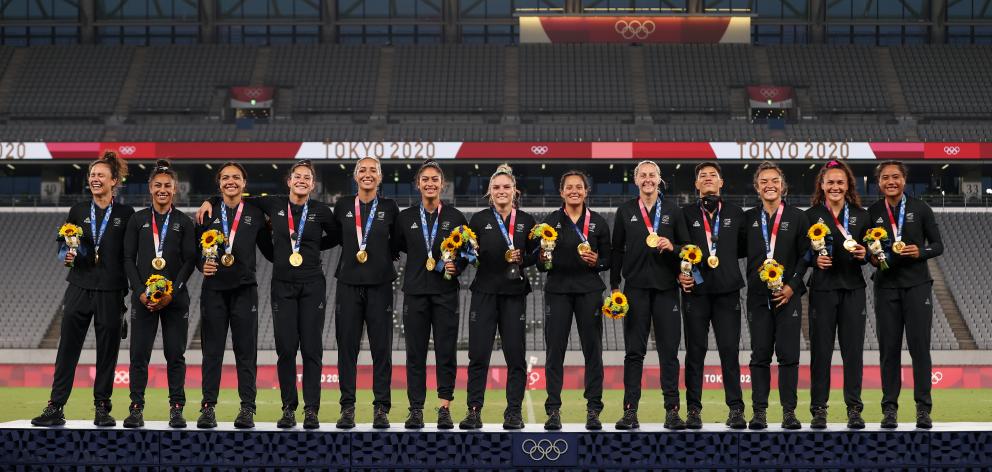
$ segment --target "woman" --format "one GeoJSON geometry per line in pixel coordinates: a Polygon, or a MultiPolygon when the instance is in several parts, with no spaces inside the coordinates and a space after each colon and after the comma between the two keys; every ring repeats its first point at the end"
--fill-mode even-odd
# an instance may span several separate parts
{"type": "Polygon", "coordinates": [[[221,231],[225,240],[216,258],[206,259],[200,258],[198,265],[204,276],[201,295],[201,335],[203,359],[201,415],[197,422],[198,428],[213,428],[217,426],[215,411],[220,383],[224,352],[230,326],[238,378],[238,388],[241,406],[234,423],[236,428],[252,428],[254,424],[256,385],[257,338],[258,328],[257,310],[258,300],[256,274],[256,246],[271,258],[271,232],[266,226],[264,214],[255,206],[246,204],[241,198],[247,184],[247,175],[243,166],[235,162],[227,162],[221,166],[216,177],[221,193],[221,201],[213,201],[212,212],[216,216],[197,229],[197,236],[209,230],[221,231]]]}
{"type": "MultiPolygon", "coordinates": [[[[599,415],[603,407],[602,398],[603,371],[602,356],[602,322],[600,306],[605,285],[598,273],[609,269],[611,248],[609,229],[606,220],[598,213],[592,211],[585,205],[589,187],[587,176],[581,171],[573,170],[565,173],[561,178],[560,191],[564,206],[548,216],[544,221],[557,231],[558,239],[550,261],[552,266],[548,273],[545,289],[545,311],[546,371],[548,396],[545,407],[548,418],[544,427],[548,430],[561,430],[561,393],[563,378],[563,364],[574,315],[585,361],[585,397],[587,401],[587,430],[598,430],[602,428],[599,415]]],[[[545,251],[541,251],[541,262],[548,262],[545,251]]],[[[541,263],[540,270],[545,271],[545,266],[541,263]]]]}
{"type": "Polygon", "coordinates": [[[159,323],[162,325],[163,350],[167,365],[170,411],[169,426],[175,428],[183,428],[187,425],[183,415],[185,400],[184,388],[186,367],[184,356],[187,342],[189,297],[186,284],[194,269],[198,253],[193,220],[173,206],[179,182],[176,174],[168,161],[158,160],[149,177],[149,189],[152,199],[151,207],[136,212],[128,223],[124,244],[124,267],[132,289],[130,365],[130,415],[124,420],[124,426],[130,428],[144,426],[143,413],[149,362],[159,323]],[[146,294],[146,281],[153,275],[160,275],[172,282],[174,292],[162,296],[157,301],[146,294]]]}
{"type": "Polygon", "coordinates": [[[89,165],[88,180],[92,201],[78,203],[71,208],[65,222],[79,226],[83,231],[79,248],[72,252],[63,242],[60,246],[59,260],[70,268],[66,279],[69,283],[65,292],[60,338],[50,399],[42,414],[31,421],[34,426],[56,426],[65,424],[63,409],[70,395],[76,368],[90,322],[93,318],[97,344],[96,372],[94,379],[95,426],[116,426],[116,421],[110,414],[114,372],[117,362],[125,307],[123,299],[127,290],[127,280],[122,269],[124,232],[134,210],[129,206],[114,203],[114,192],[129,174],[126,163],[109,150],[89,165]]]}
{"type": "Polygon", "coordinates": [[[526,380],[525,340],[526,330],[526,296],[532,290],[523,269],[535,263],[538,240],[527,238],[535,223],[533,216],[516,208],[518,192],[512,168],[508,165],[501,165],[491,177],[488,189],[490,207],[475,214],[468,225],[479,237],[479,267],[471,287],[472,294],[469,324],[468,409],[466,417],[458,426],[462,429],[478,429],[482,427],[481,410],[483,406],[490,362],[496,331],[499,330],[502,348],[507,366],[507,407],[504,413],[504,429],[520,429],[524,426],[521,410],[526,380]]]}
{"type": "Polygon", "coordinates": [[[426,361],[431,331],[434,337],[439,404],[437,426],[440,430],[453,428],[449,406],[454,394],[459,313],[458,293],[459,281],[455,278],[466,264],[460,259],[445,261],[441,259],[441,243],[454,228],[467,223],[463,214],[452,205],[442,205],[440,194],[445,184],[444,175],[436,161],[428,160],[417,171],[415,183],[421,195],[421,203],[401,211],[396,227],[398,248],[407,254],[403,285],[404,299],[403,317],[406,341],[407,361],[407,390],[410,406],[405,428],[418,429],[424,427],[423,412],[426,394],[426,361]]]}
{"type": "Polygon", "coordinates": [[[637,410],[640,398],[643,366],[652,324],[654,325],[661,371],[661,384],[666,414],[664,426],[669,429],[684,429],[685,425],[679,414],[679,394],[678,390],[679,370],[678,352],[681,335],[681,318],[676,275],[679,271],[679,261],[674,252],[674,230],[679,209],[674,201],[664,198],[660,167],[652,161],[642,161],[634,169],[634,181],[639,190],[639,196],[618,207],[613,225],[611,284],[612,292],[619,292],[622,277],[630,308],[623,322],[626,353],[624,360],[624,415],[616,424],[617,430],[639,429],[637,410]]]}
{"type": "Polygon", "coordinates": [[[863,209],[855,187],[853,173],[846,163],[832,160],[820,169],[810,207],[806,212],[809,222],[824,224],[830,232],[825,245],[826,255],[820,255],[818,251],[811,251],[810,256],[815,262],[809,282],[809,328],[811,359],[811,429],[826,429],[831,366],[835,337],[839,340],[844,373],[843,386],[849,429],[862,429],[866,425],[860,415],[863,408],[861,394],[866,301],[862,267],[866,262],[866,249],[860,242],[869,228],[870,222],[867,211],[863,209]]]}
{"type": "Polygon", "coordinates": [[[391,407],[392,340],[393,326],[393,282],[397,276],[393,263],[395,255],[393,236],[399,209],[395,201],[377,195],[382,178],[381,164],[376,158],[368,157],[357,161],[352,174],[358,188],[357,195],[340,198],[334,208],[335,224],[342,249],[335,274],[337,280],[335,321],[338,357],[341,415],[336,427],[346,429],[355,427],[355,413],[357,364],[363,330],[367,331],[373,363],[373,427],[388,428],[388,413],[391,407]]]}
{"type": "MultiPolygon", "coordinates": [[[[272,227],[273,273],[271,284],[271,298],[274,334],[277,354],[277,373],[279,380],[283,415],[276,423],[279,428],[292,428],[297,424],[295,414],[298,404],[296,358],[299,350],[303,360],[304,429],[319,429],[320,381],[323,349],[322,338],[325,316],[326,282],[321,262],[322,239],[326,234],[325,247],[331,247],[337,243],[339,233],[335,230],[333,213],[326,204],[309,199],[317,181],[315,170],[310,160],[300,160],[291,165],[286,177],[289,196],[270,196],[244,199],[248,204],[255,205],[270,219],[272,227]]],[[[201,213],[210,216],[210,202],[200,208],[201,213]]]]}
{"type": "Polygon", "coordinates": [[[748,286],[747,317],[751,334],[752,356],[749,364],[752,375],[752,392],[753,416],[748,429],[759,430],[767,428],[767,410],[771,379],[770,365],[773,352],[778,362],[778,387],[783,413],[782,428],[791,430],[802,428],[796,416],[798,375],[802,312],[801,297],[804,288],[803,277],[807,267],[805,256],[809,247],[807,216],[803,211],[783,201],[787,188],[784,173],[777,164],[767,161],[760,164],[754,175],[753,184],[762,204],[745,212],[748,286]],[[771,259],[782,266],[780,276],[782,287],[777,290],[770,289],[768,283],[761,280],[762,268],[771,259]]]}

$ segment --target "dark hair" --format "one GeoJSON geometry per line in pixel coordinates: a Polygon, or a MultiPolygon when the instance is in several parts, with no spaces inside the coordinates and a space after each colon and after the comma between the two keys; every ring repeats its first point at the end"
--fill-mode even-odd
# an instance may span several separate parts
{"type": "Polygon", "coordinates": [[[429,168],[433,168],[440,174],[442,181],[446,180],[444,173],[439,164],[436,160],[432,159],[426,159],[421,165],[418,169],[414,179],[414,183],[416,184],[424,171],[429,168]]]}
{"type": "Polygon", "coordinates": [[[149,184],[158,174],[166,174],[170,176],[174,181],[178,182],[178,177],[175,171],[171,168],[171,164],[168,160],[162,159],[157,160],[154,168],[149,176],[149,184]]]}
{"type": "Polygon", "coordinates": [[[577,176],[581,178],[586,189],[588,190],[590,187],[588,175],[584,172],[580,170],[576,169],[572,169],[565,172],[560,179],[559,190],[560,191],[564,190],[565,181],[569,177],[573,176],[577,176]]]}
{"type": "Polygon", "coordinates": [[[288,181],[292,176],[296,169],[300,167],[305,167],[309,169],[315,182],[316,179],[316,173],[315,168],[312,162],[308,159],[305,159],[294,162],[287,172],[285,179],[288,181]]]}
{"type": "Polygon", "coordinates": [[[882,162],[877,165],[874,172],[874,176],[876,181],[879,179],[882,172],[885,167],[892,166],[896,166],[902,174],[904,178],[908,178],[908,168],[902,161],[892,160],[888,160],[882,162]]]}
{"type": "Polygon", "coordinates": [[[247,180],[247,174],[245,169],[240,163],[233,161],[227,161],[220,166],[216,174],[216,180],[219,184],[221,177],[222,171],[228,167],[233,167],[237,168],[240,172],[242,176],[243,180],[247,180]]]}
{"type": "Polygon", "coordinates": [[[88,171],[92,171],[93,167],[99,164],[105,164],[110,168],[112,178],[118,181],[118,185],[127,177],[128,173],[127,163],[118,157],[116,152],[109,150],[103,152],[100,158],[91,162],[88,167],[88,171]]]}
{"type": "Polygon", "coordinates": [[[860,197],[857,192],[853,172],[847,164],[841,161],[833,160],[822,166],[816,177],[814,193],[811,198],[811,205],[818,205],[823,204],[826,200],[825,193],[822,188],[825,176],[828,171],[834,169],[838,169],[843,171],[848,182],[848,188],[845,195],[845,200],[849,203],[861,207],[861,202],[860,197]]]}
{"type": "Polygon", "coordinates": [[[781,193],[783,197],[788,191],[788,186],[784,172],[778,164],[770,161],[764,161],[760,163],[753,176],[753,184],[757,187],[758,180],[758,176],[763,172],[767,170],[773,170],[777,172],[781,178],[783,188],[781,193]]]}
{"type": "Polygon", "coordinates": [[[722,178],[722,167],[717,162],[713,161],[707,161],[696,165],[694,170],[695,178],[699,179],[698,178],[700,172],[704,169],[709,167],[715,169],[717,172],[719,177],[722,178]]]}

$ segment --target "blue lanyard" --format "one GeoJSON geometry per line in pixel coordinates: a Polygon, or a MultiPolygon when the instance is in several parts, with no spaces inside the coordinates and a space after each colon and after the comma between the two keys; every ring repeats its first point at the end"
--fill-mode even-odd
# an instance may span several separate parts
{"type": "Polygon", "coordinates": [[[781,217],[784,212],[784,203],[780,203],[780,205],[776,211],[775,216],[776,216],[772,232],[775,234],[768,235],[768,217],[765,212],[764,208],[760,208],[761,218],[761,227],[763,240],[766,248],[766,255],[768,259],[773,259],[779,225],[781,217]]]}
{"type": "Polygon", "coordinates": [[[663,194],[659,193],[659,198],[655,206],[655,213],[652,225],[653,232],[657,233],[660,222],[662,202],[664,197],[663,194]]]}
{"type": "Polygon", "coordinates": [[[437,211],[437,218],[429,236],[428,235],[426,211],[422,205],[420,205],[420,209],[421,227],[428,255],[432,255],[432,249],[437,233],[438,228],[440,224],[440,215],[441,205],[439,204],[437,211]]]}
{"type": "MultiPolygon", "coordinates": [[[[565,218],[571,225],[573,229],[576,233],[582,243],[588,242],[588,238],[582,233],[584,232],[579,230],[577,223],[572,221],[563,207],[561,211],[565,218]]],[[[585,216],[584,225],[584,229],[587,233],[589,226],[591,217],[591,213],[588,208],[585,208],[584,218],[585,216]]]]}
{"type": "MultiPolygon", "coordinates": [[[[514,244],[512,238],[509,233],[505,225],[502,217],[494,207],[491,207],[491,209],[495,218],[498,223],[501,233],[506,241],[509,249],[514,249],[514,244]]],[[[511,210],[511,212],[515,212],[515,210],[511,210]]]]}
{"type": "MultiPolygon", "coordinates": [[[[293,243],[294,252],[299,252],[301,247],[302,237],[308,213],[309,200],[307,200],[303,206],[299,223],[297,224],[297,228],[295,233],[296,237],[293,243]]],[[[288,212],[288,217],[291,222],[293,218],[291,211],[291,207],[288,203],[287,213],[288,212]]]]}
{"type": "MultiPolygon", "coordinates": [[[[364,226],[364,230],[362,236],[359,249],[364,250],[367,245],[367,241],[376,212],[378,201],[377,195],[373,201],[372,201],[367,221],[364,226]]],[[[359,212],[356,216],[360,219],[361,217],[359,212]]]]}
{"type": "MultiPolygon", "coordinates": [[[[845,202],[842,213],[842,226],[839,226],[843,229],[845,239],[850,238],[849,221],[849,208],[848,203],[845,202]]],[[[827,211],[834,219],[835,223],[839,223],[833,213],[831,208],[825,204],[824,205],[827,211]]]]}
{"type": "MultiPolygon", "coordinates": [[[[164,220],[162,228],[159,230],[159,234],[153,234],[157,240],[156,257],[162,257],[164,250],[164,246],[168,232],[168,228],[172,210],[171,207],[164,220]]],[[[155,219],[156,213],[153,206],[151,209],[151,214],[152,224],[156,225],[155,219]]]]}
{"type": "MultiPolygon", "coordinates": [[[[711,234],[713,236],[709,237],[710,253],[712,255],[716,255],[718,241],[721,223],[720,222],[720,215],[722,208],[722,201],[718,206],[717,210],[714,216],[714,220],[711,234]]],[[[705,230],[709,232],[709,221],[706,210],[701,205],[702,216],[705,230]]]]}
{"type": "MultiPolygon", "coordinates": [[[[902,234],[902,230],[904,225],[905,211],[905,207],[907,199],[904,193],[899,205],[898,211],[899,213],[897,226],[894,227],[894,233],[893,235],[896,241],[901,241],[902,234]]],[[[891,224],[892,215],[887,203],[885,203],[888,213],[889,211],[890,222],[891,224]]]]}
{"type": "Polygon", "coordinates": [[[113,201],[111,201],[106,210],[106,212],[100,224],[99,232],[97,231],[96,220],[96,207],[95,202],[91,202],[90,211],[90,221],[92,237],[94,241],[95,248],[98,252],[102,239],[102,238],[105,233],[110,217],[112,211],[113,201]]]}

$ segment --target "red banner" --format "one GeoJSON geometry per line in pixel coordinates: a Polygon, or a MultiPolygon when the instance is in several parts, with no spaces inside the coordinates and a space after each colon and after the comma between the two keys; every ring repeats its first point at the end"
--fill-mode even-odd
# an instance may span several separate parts
{"type": "Polygon", "coordinates": [[[233,108],[271,108],[274,96],[274,87],[230,87],[230,106],[233,108]]]}
{"type": "MultiPolygon", "coordinates": [[[[943,389],[966,388],[971,389],[992,388],[992,365],[970,365],[964,366],[947,365],[932,367],[931,382],[934,388],[943,389]]],[[[50,387],[53,379],[54,365],[2,364],[0,368],[0,387],[50,387]]],[[[264,365],[257,368],[257,388],[262,389],[278,389],[278,379],[275,365],[264,365]]],[[[604,371],[604,389],[623,389],[623,366],[605,366],[604,371]]],[[[583,366],[566,366],[564,370],[564,389],[583,389],[583,366]]],[[[719,366],[705,366],[702,386],[707,389],[722,389],[724,381],[719,366]]],[[[151,365],[149,371],[148,386],[154,388],[168,387],[166,365],[151,365]]],[[[863,366],[863,389],[881,389],[880,366],[863,366]]],[[[74,385],[80,387],[92,387],[96,369],[93,365],[80,365],[76,371],[74,385]]],[[[487,385],[489,389],[505,389],[507,372],[504,366],[490,368],[487,385]]],[[[645,365],[641,384],[646,388],[658,388],[660,384],[660,367],[645,365]]],[[[528,373],[527,384],[530,389],[541,390],[546,387],[543,367],[535,367],[528,373]]],[[[324,366],[320,380],[325,388],[336,388],[339,381],[337,367],[324,366]]],[[[372,366],[365,365],[358,368],[357,387],[363,389],[372,389],[372,366]]],[[[187,368],[186,388],[201,388],[201,367],[190,364],[187,368]]],[[[221,383],[221,388],[237,388],[236,366],[224,365],[221,383]]],[[[393,366],[392,389],[406,388],[406,370],[404,366],[393,366]]],[[[125,388],[129,385],[130,375],[127,365],[119,365],[115,372],[115,387],[125,388]]],[[[842,366],[832,366],[832,388],[842,387],[843,375],[842,366]]],[[[808,366],[800,366],[799,388],[810,388],[810,372],[808,366]]],[[[911,366],[902,366],[902,379],[904,388],[911,388],[913,382],[911,366]]],[[[464,390],[467,380],[467,366],[458,367],[456,387],[464,390]]],[[[740,383],[745,388],[751,388],[751,378],[748,366],[742,365],[740,383]]],[[[435,366],[427,366],[428,388],[436,388],[435,366]]],[[[772,386],[777,385],[777,367],[772,366],[772,386]]],[[[302,368],[297,366],[297,380],[299,384],[302,368]]],[[[679,375],[684,378],[684,371],[679,375]]]]}
{"type": "Polygon", "coordinates": [[[750,32],[750,17],[710,16],[523,16],[519,18],[520,43],[740,43],[749,44],[751,39],[750,32]]]}
{"type": "Polygon", "coordinates": [[[785,109],[793,107],[794,91],[792,87],[786,86],[760,85],[756,86],[748,86],[747,91],[751,108],[780,108],[785,109]]]}

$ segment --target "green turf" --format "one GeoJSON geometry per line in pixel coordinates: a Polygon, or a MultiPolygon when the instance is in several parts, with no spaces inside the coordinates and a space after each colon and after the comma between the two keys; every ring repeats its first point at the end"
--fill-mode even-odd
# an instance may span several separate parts
{"type": "MultiPolygon", "coordinates": [[[[934,405],[933,416],[937,422],[992,422],[992,389],[933,390],[934,405]]],[[[0,422],[29,419],[40,413],[49,395],[48,388],[0,388],[0,422]]],[[[92,388],[76,388],[65,410],[68,419],[92,420],[92,388]]],[[[258,395],[256,422],[274,422],[280,415],[280,402],[278,389],[261,390],[258,395]]],[[[662,423],[663,415],[661,394],[656,390],[644,390],[639,413],[640,421],[644,423],[662,423]]],[[[562,420],[573,423],[584,422],[585,403],[580,390],[565,390],[563,396],[562,420]]],[[[705,390],[703,416],[704,422],[721,422],[725,420],[727,411],[721,390],[705,390]]],[[[147,394],[145,417],[149,420],[166,420],[168,413],[166,389],[150,389],[147,394]]],[[[485,423],[501,423],[506,396],[500,391],[488,391],[483,417],[485,423]]],[[[218,421],[231,422],[239,409],[236,389],[223,389],[217,411],[218,421]]],[[[606,390],[603,399],[606,406],[602,416],[604,422],[615,422],[621,414],[623,391],[606,390]]],[[[332,422],[337,419],[339,391],[335,389],[324,389],[322,393],[321,417],[324,422],[332,422]]],[[[880,421],[880,390],[866,390],[863,394],[866,422],[880,421]]],[[[533,407],[534,421],[542,423],[545,419],[543,404],[546,396],[543,391],[529,391],[524,406],[524,420],[528,421],[528,400],[533,407]]],[[[394,390],[391,418],[394,423],[400,423],[406,417],[407,404],[405,390],[394,390]]],[[[357,421],[371,422],[371,391],[361,389],[358,393],[357,421]]],[[[841,403],[842,392],[834,389],[828,417],[831,422],[846,422],[845,409],[841,403]]],[[[129,401],[127,389],[114,389],[114,415],[119,419],[124,418],[129,401]]],[[[914,413],[911,389],[903,389],[901,403],[903,407],[900,419],[905,422],[912,421],[914,413]]],[[[186,419],[195,420],[198,414],[199,390],[189,389],[186,419]]],[[[809,421],[809,390],[800,390],[798,416],[804,423],[809,421]]],[[[451,408],[456,421],[463,417],[466,409],[464,391],[460,389],[451,408]]],[[[777,395],[773,390],[768,415],[771,422],[781,421],[781,411],[777,401],[777,395]]],[[[436,402],[429,391],[426,421],[433,421],[436,402]]],[[[745,389],[745,402],[749,401],[750,391],[745,389]]]]}

